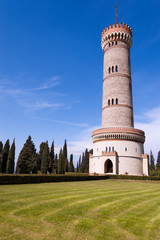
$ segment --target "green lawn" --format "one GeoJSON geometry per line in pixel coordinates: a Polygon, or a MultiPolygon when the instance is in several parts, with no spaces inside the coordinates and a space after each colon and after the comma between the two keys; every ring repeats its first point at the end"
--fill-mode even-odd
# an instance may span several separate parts
{"type": "Polygon", "coordinates": [[[54,183],[0,186],[0,239],[15,240],[27,240],[31,239],[40,240],[86,240],[90,240],[95,239],[99,240],[126,239],[160,239],[160,183],[132,181],[101,180],[97,181],[78,182],[58,183],[54,183]]]}

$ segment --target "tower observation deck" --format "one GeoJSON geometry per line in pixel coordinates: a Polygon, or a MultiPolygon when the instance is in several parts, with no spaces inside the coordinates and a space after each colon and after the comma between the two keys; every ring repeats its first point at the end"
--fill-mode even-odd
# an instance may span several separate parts
{"type": "Polygon", "coordinates": [[[90,174],[96,173],[103,174],[120,174],[141,175],[143,174],[148,175],[148,156],[144,152],[143,146],[145,139],[144,131],[134,128],[133,108],[132,91],[131,66],[130,61],[130,49],[132,45],[132,29],[128,25],[120,23],[121,24],[116,23],[107,27],[102,31],[101,38],[101,45],[104,52],[103,79],[103,90],[102,113],[102,128],[92,132],[93,148],[93,155],[90,155],[89,170],[90,174]]]}

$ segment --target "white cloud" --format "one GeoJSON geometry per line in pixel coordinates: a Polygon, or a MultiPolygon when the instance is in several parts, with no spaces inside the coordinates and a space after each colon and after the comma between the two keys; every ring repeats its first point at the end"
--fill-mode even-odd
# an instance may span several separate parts
{"type": "Polygon", "coordinates": [[[145,131],[146,138],[145,145],[145,152],[149,153],[150,151],[151,150],[152,150],[155,158],[156,160],[158,151],[160,151],[160,107],[158,107],[150,110],[148,110],[143,116],[143,120],[144,118],[145,122],[141,121],[142,122],[135,121],[135,127],[141,129],[145,131]],[[146,121],[147,119],[147,123],[146,121]]]}

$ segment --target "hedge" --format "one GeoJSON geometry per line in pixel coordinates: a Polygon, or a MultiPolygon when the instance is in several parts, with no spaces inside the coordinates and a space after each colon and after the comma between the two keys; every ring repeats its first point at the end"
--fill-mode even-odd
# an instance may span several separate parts
{"type": "Polygon", "coordinates": [[[149,180],[160,181],[160,177],[152,176],[141,176],[121,175],[84,175],[80,174],[68,175],[47,175],[29,174],[1,174],[0,177],[0,185],[9,184],[20,184],[39,183],[58,182],[78,181],[98,180],[111,179],[119,179],[138,180],[149,180]]]}

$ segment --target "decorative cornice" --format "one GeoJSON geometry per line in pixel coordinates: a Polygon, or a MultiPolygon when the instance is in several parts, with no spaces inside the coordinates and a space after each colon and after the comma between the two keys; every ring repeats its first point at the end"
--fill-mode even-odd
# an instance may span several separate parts
{"type": "Polygon", "coordinates": [[[128,108],[133,109],[133,107],[128,105],[122,104],[115,104],[113,105],[108,105],[103,107],[102,110],[102,111],[108,108],[113,107],[124,107],[128,108]]]}
{"type": "Polygon", "coordinates": [[[121,41],[126,43],[127,44],[129,48],[131,48],[132,42],[132,37],[129,33],[122,31],[114,31],[116,32],[107,33],[106,31],[106,36],[104,33],[104,37],[101,40],[101,46],[104,51],[106,46],[109,42],[115,41],[118,40],[116,41],[121,41]]]}
{"type": "Polygon", "coordinates": [[[144,143],[145,139],[145,135],[143,131],[138,129],[132,128],[101,128],[103,129],[99,129],[94,131],[93,130],[92,137],[93,142],[102,141],[131,141],[144,143]]]}
{"type": "Polygon", "coordinates": [[[116,73],[111,73],[105,77],[103,78],[103,82],[108,79],[110,78],[117,77],[125,77],[130,79],[131,81],[131,76],[127,74],[120,73],[114,72],[116,73]]]}

